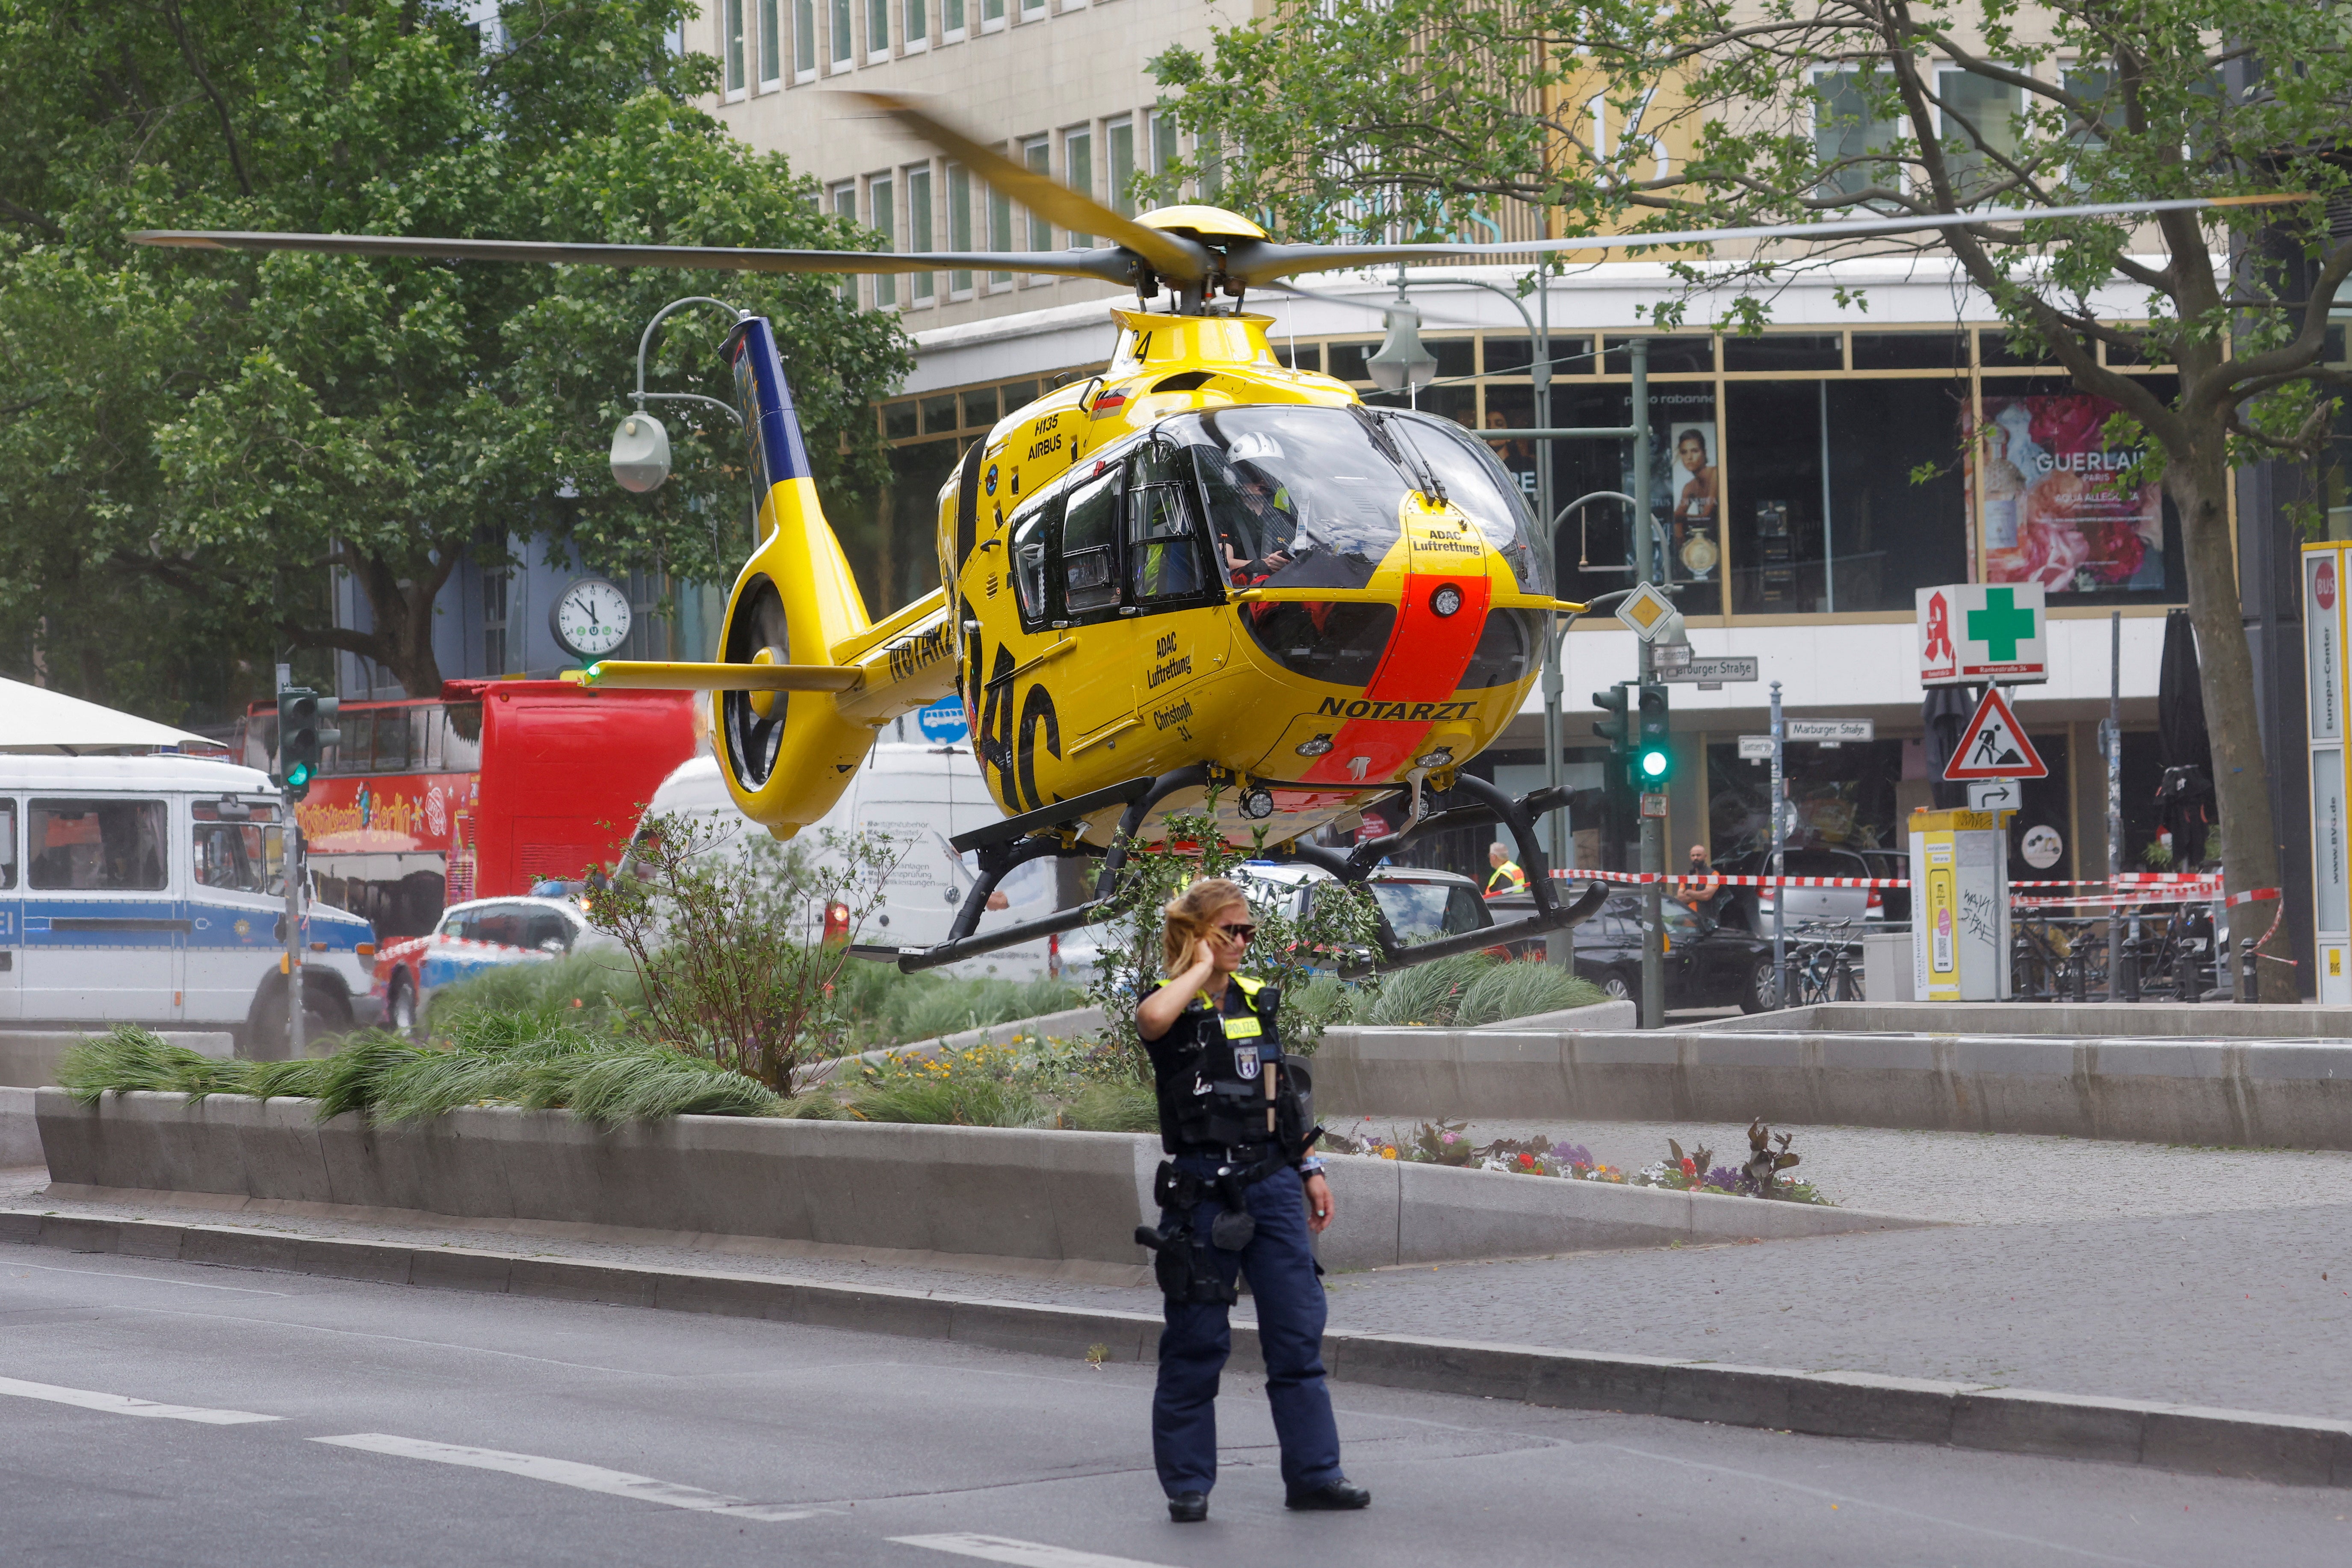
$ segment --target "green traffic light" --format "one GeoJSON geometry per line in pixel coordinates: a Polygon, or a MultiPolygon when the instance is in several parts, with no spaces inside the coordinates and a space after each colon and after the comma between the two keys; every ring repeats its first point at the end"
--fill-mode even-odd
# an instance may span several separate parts
{"type": "Polygon", "coordinates": [[[1669,753],[1660,750],[1648,750],[1642,752],[1639,759],[1639,765],[1644,777],[1653,781],[1664,780],[1672,765],[1669,753]]]}
{"type": "Polygon", "coordinates": [[[298,764],[289,771],[287,782],[292,786],[299,789],[306,785],[311,775],[311,771],[307,765],[298,764]]]}

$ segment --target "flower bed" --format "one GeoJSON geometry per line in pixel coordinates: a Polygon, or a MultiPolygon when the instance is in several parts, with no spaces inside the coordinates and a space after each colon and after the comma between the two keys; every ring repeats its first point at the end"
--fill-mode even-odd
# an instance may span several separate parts
{"type": "Polygon", "coordinates": [[[1831,1203],[1809,1183],[1781,1176],[1801,1158],[1789,1150],[1791,1134],[1775,1134],[1759,1120],[1749,1127],[1750,1157],[1742,1166],[1711,1165],[1712,1152],[1700,1146],[1686,1153],[1677,1140],[1668,1139],[1669,1155],[1631,1173],[1597,1160],[1584,1145],[1555,1141],[1541,1133],[1524,1140],[1498,1140],[1476,1145],[1465,1135],[1467,1121],[1423,1121],[1409,1134],[1391,1128],[1385,1137],[1372,1133],[1368,1117],[1349,1134],[1326,1133],[1323,1145],[1331,1152],[1502,1173],[1823,1205],[1831,1203]]]}

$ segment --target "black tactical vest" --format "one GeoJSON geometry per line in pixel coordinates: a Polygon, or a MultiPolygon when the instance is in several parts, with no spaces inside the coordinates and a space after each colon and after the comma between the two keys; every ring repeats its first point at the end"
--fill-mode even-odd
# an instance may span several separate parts
{"type": "MultiPolygon", "coordinates": [[[[1170,1153],[1220,1153],[1235,1145],[1269,1144],[1267,1077],[1275,1076],[1286,1100],[1290,1098],[1276,1026],[1280,988],[1235,973],[1216,1011],[1196,995],[1160,1040],[1145,1042],[1153,1065],[1163,1150],[1170,1153]]],[[[1297,1107],[1285,1104],[1284,1131],[1297,1115],[1297,1107]]]]}

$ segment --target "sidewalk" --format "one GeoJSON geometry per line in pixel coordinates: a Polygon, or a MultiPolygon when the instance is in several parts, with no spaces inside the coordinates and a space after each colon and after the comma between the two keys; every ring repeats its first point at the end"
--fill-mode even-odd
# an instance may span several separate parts
{"type": "MultiPolygon", "coordinates": [[[[1333,1329],[1813,1371],[1838,1371],[2343,1419],[2352,1405],[2352,1153],[2176,1149],[2040,1138],[1820,1129],[1796,1131],[1802,1172],[1843,1202],[1961,1221],[1948,1227],[1722,1247],[1595,1253],[1334,1276],[1329,1284],[1333,1329]]],[[[257,1231],[773,1278],[1157,1316],[1154,1290],[869,1264],[854,1258],[620,1244],[492,1230],[238,1215],[191,1206],[141,1208],[43,1197],[44,1172],[0,1173],[0,1209],[113,1219],[142,1217],[257,1231]]],[[[1544,1130],[1621,1165],[1664,1154],[1667,1130],[1639,1124],[1562,1124],[1544,1130]]],[[[1747,1147],[1742,1130],[1686,1128],[1670,1133],[1726,1153],[1747,1147]]]]}

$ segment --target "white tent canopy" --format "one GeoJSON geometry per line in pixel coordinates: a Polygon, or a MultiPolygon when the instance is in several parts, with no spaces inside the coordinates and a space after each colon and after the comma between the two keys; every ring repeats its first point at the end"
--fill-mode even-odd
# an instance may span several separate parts
{"type": "Polygon", "coordinates": [[[42,688],[0,678],[0,752],[75,755],[190,747],[217,749],[218,742],[42,688]]]}

